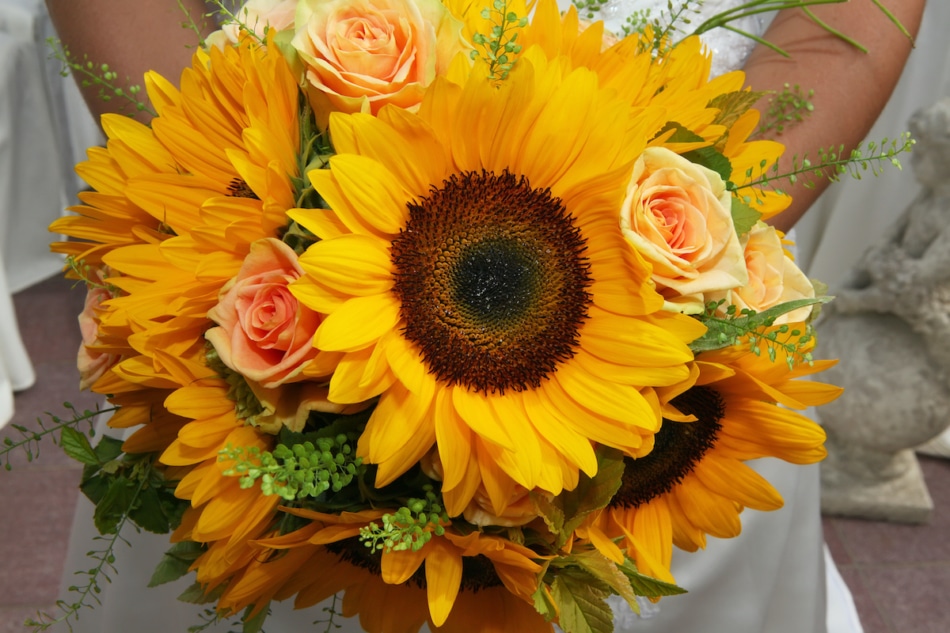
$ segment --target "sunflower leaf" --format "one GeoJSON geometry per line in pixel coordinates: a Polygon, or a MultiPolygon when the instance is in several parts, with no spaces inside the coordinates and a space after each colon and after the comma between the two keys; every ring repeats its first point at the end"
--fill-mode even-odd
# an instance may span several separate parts
{"type": "Polygon", "coordinates": [[[251,615],[255,607],[252,605],[247,608],[242,618],[242,633],[263,633],[263,625],[270,612],[270,607],[266,606],[253,615],[251,615]]]}
{"type": "Polygon", "coordinates": [[[684,152],[681,156],[693,163],[707,168],[715,172],[722,178],[723,182],[728,182],[732,174],[732,165],[728,158],[712,146],[707,146],[692,151],[684,152]]]}
{"type": "Polygon", "coordinates": [[[613,613],[606,601],[609,591],[592,579],[590,575],[576,568],[568,568],[559,573],[552,586],[552,595],[559,607],[559,626],[567,633],[611,633],[613,629],[613,613]]]}
{"type": "Polygon", "coordinates": [[[541,582],[532,597],[534,601],[534,606],[537,612],[549,622],[555,619],[558,614],[558,606],[554,601],[550,588],[546,583],[541,582]]]}
{"type": "Polygon", "coordinates": [[[101,535],[115,533],[118,525],[132,511],[138,496],[139,486],[135,481],[122,476],[117,476],[109,483],[108,488],[96,506],[94,514],[94,522],[101,535]]]}
{"type": "Polygon", "coordinates": [[[165,513],[159,492],[154,487],[144,486],[140,492],[136,506],[129,513],[129,518],[138,526],[146,531],[158,534],[167,534],[170,530],[170,522],[165,513]]]}
{"type": "Polygon", "coordinates": [[[565,519],[561,534],[564,539],[578,527],[590,513],[604,508],[610,501],[619,489],[624,469],[624,461],[618,450],[601,450],[598,456],[598,472],[593,478],[582,475],[576,488],[556,497],[555,502],[563,512],[565,519]]]}
{"type": "Polygon", "coordinates": [[[163,556],[152,575],[147,586],[153,587],[177,580],[188,573],[192,563],[206,550],[202,544],[191,541],[182,541],[173,545],[163,556]]]}
{"type": "Polygon", "coordinates": [[[735,229],[737,235],[741,236],[748,232],[752,229],[762,216],[762,214],[751,207],[738,197],[732,196],[731,213],[735,229]]]}
{"type": "Polygon", "coordinates": [[[207,604],[217,602],[226,589],[226,585],[220,585],[214,589],[207,593],[200,583],[195,582],[182,592],[177,599],[190,604],[207,604]]]}
{"type": "Polygon", "coordinates": [[[532,491],[531,495],[539,515],[543,519],[549,530],[553,534],[560,535],[563,530],[565,519],[564,512],[551,499],[546,496],[537,494],[532,491]]]}
{"type": "Polygon", "coordinates": [[[726,127],[730,127],[762,98],[769,92],[761,91],[740,90],[718,95],[708,103],[709,107],[717,108],[721,110],[712,123],[726,127]]]}
{"type": "Polygon", "coordinates": [[[634,562],[628,558],[619,569],[627,578],[632,589],[636,595],[647,597],[657,597],[683,594],[688,592],[679,586],[656,579],[642,574],[638,571],[634,562]]]}
{"type": "Polygon", "coordinates": [[[636,599],[636,594],[627,575],[612,561],[596,550],[589,550],[573,553],[572,558],[574,562],[594,577],[608,586],[616,594],[623,598],[635,613],[639,613],[640,609],[636,599]]]}

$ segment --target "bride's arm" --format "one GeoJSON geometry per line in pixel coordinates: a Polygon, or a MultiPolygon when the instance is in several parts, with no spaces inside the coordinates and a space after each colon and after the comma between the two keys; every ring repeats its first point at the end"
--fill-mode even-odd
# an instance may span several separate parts
{"type": "MultiPolygon", "coordinates": [[[[781,165],[789,168],[793,156],[817,159],[819,148],[843,144],[847,153],[863,140],[891,95],[911,50],[911,42],[868,0],[852,0],[848,3],[816,6],[811,9],[824,21],[868,48],[866,54],[814,24],[799,9],[780,11],[764,37],[791,54],[788,59],[763,46],[756,46],[746,65],[747,83],[756,90],[781,91],[785,84],[814,90],[814,112],[805,122],[788,128],[776,139],[788,146],[781,165]]],[[[793,196],[792,207],[774,218],[773,223],[783,230],[790,229],[827,186],[828,179],[820,179],[811,190],[801,182],[785,189],[793,196]]],[[[916,36],[926,0],[883,0],[885,4],[911,33],[916,36]]]]}
{"type": "MultiPolygon", "coordinates": [[[[191,29],[181,25],[188,20],[177,0],[46,0],[49,13],[60,38],[76,60],[81,61],[84,54],[88,60],[98,64],[106,62],[117,75],[119,84],[142,85],[144,72],[151,69],[177,82],[182,69],[189,65],[199,36],[191,29]]],[[[98,87],[84,90],[87,102],[95,115],[110,112],[131,113],[132,109],[126,101],[119,99],[104,101],[98,97],[98,87]]],[[[207,10],[202,0],[181,0],[181,4],[197,25],[204,25],[204,35],[214,27],[202,16],[207,10]]],[[[140,113],[137,118],[146,122],[150,117],[140,113]]]]}

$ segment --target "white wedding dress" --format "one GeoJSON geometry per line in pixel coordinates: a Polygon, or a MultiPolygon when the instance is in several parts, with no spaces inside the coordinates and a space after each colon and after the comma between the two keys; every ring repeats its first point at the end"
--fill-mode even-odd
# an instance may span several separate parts
{"type": "MultiPolygon", "coordinates": [[[[785,499],[785,508],[771,513],[747,511],[742,514],[743,532],[738,538],[725,540],[710,538],[707,549],[694,554],[674,555],[673,571],[678,583],[689,590],[688,595],[665,598],[656,606],[646,603],[643,618],[632,613],[621,600],[613,603],[617,632],[646,633],[862,633],[851,596],[824,550],[819,509],[820,505],[818,466],[793,466],[777,460],[763,460],[755,466],[779,491],[785,499]],[[826,610],[826,585],[832,593],[826,610]]],[[[175,598],[192,581],[186,580],[155,588],[145,589],[153,568],[168,545],[166,537],[133,533],[126,535],[133,548],[120,547],[116,553],[118,571],[99,597],[103,603],[93,610],[85,609],[73,631],[86,633],[185,633],[188,627],[200,623],[201,607],[179,603],[175,598]]],[[[91,567],[84,553],[94,548],[89,540],[94,536],[91,503],[81,497],[74,523],[63,587],[74,584],[70,572],[91,567]]],[[[714,54],[714,73],[740,67],[753,45],[750,39],[719,29],[705,39],[714,54]]],[[[276,605],[264,628],[269,633],[293,633],[314,630],[311,623],[326,616],[319,606],[303,611],[292,611],[289,603],[276,605]]],[[[617,31],[624,18],[635,10],[650,9],[652,18],[667,6],[667,0],[612,0],[603,8],[608,27],[617,31]]],[[[701,13],[707,17],[745,0],[705,0],[701,13]]],[[[741,28],[761,35],[769,20],[760,16],[743,20],[741,28]]],[[[340,633],[361,632],[357,618],[341,621],[340,633]]],[[[210,631],[229,630],[223,624],[210,631]]],[[[704,18],[693,15],[694,26],[704,18]]]]}

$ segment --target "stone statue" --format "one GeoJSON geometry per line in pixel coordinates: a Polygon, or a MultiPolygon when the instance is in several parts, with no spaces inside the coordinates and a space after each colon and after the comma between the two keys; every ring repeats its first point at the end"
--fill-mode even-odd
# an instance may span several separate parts
{"type": "Polygon", "coordinates": [[[884,237],[866,251],[817,324],[821,355],[841,361],[821,378],[846,388],[841,398],[821,408],[821,418],[828,435],[829,456],[822,468],[822,506],[824,513],[909,522],[927,522],[933,506],[912,449],[940,435],[950,424],[950,98],[916,113],[909,124],[917,143],[910,162],[922,190],[884,237]]]}

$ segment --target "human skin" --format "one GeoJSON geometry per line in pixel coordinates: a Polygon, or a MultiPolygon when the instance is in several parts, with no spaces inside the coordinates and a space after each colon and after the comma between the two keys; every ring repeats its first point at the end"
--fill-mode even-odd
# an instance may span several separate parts
{"type": "MultiPolygon", "coordinates": [[[[746,65],[747,83],[759,91],[781,92],[786,84],[814,91],[814,112],[805,122],[789,127],[775,138],[787,146],[779,167],[780,174],[789,171],[794,157],[817,160],[819,148],[844,145],[846,153],[862,141],[890,97],[913,45],[869,0],[852,0],[844,3],[811,7],[814,14],[868,48],[867,54],[816,25],[798,8],[780,11],[764,37],[791,54],[787,58],[766,47],[757,45],[746,65]]],[[[181,25],[187,19],[175,0],[45,0],[61,39],[80,60],[85,55],[94,62],[107,61],[121,80],[141,85],[144,73],[151,69],[174,81],[188,64],[197,41],[196,32],[181,25]]],[[[794,196],[791,207],[772,220],[779,229],[789,230],[828,185],[828,178],[799,180],[794,186],[782,181],[775,185],[794,196]]],[[[925,0],[883,0],[888,7],[913,36],[918,31],[925,0]]],[[[85,90],[86,100],[96,116],[106,112],[135,113],[124,100],[101,101],[95,88],[85,90]]],[[[214,30],[202,0],[180,0],[204,36],[214,30]]],[[[135,118],[147,123],[149,114],[138,111],[135,118]]],[[[767,110],[768,96],[758,106],[767,110]]]]}
{"type": "MultiPolygon", "coordinates": [[[[869,0],[852,0],[848,3],[812,6],[813,13],[830,26],[846,34],[867,49],[867,54],[818,26],[799,9],[785,10],[777,15],[764,37],[787,52],[791,57],[785,57],[760,44],[754,49],[744,68],[748,84],[758,91],[781,92],[785,85],[798,86],[804,91],[813,90],[814,112],[802,123],[790,126],[774,138],[787,146],[779,165],[779,173],[788,173],[794,160],[806,157],[814,163],[818,160],[819,149],[843,144],[845,157],[864,139],[891,95],[912,49],[912,42],[869,0]]],[[[792,196],[792,206],[771,220],[777,228],[787,232],[831,183],[827,178],[802,178],[794,185],[781,181],[775,185],[792,196]]],[[[884,0],[885,5],[914,37],[918,31],[926,0],[884,0]]],[[[757,107],[767,110],[769,97],[764,97],[757,107]]]]}
{"type": "MultiPolygon", "coordinates": [[[[190,16],[204,37],[215,29],[212,19],[205,17],[209,10],[202,0],[179,0],[157,0],[45,0],[59,37],[76,60],[87,59],[97,64],[106,63],[117,75],[116,85],[125,87],[135,85],[143,86],[143,77],[146,71],[153,70],[175,82],[185,67],[189,65],[198,40],[197,32],[184,26],[190,16]]],[[[98,87],[82,88],[85,99],[96,118],[107,111],[134,115],[139,120],[146,123],[152,117],[145,111],[137,112],[132,104],[123,99],[101,100],[98,87]]],[[[143,100],[147,99],[143,89],[139,96],[143,100]]]]}

